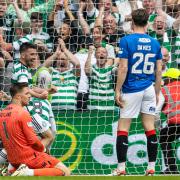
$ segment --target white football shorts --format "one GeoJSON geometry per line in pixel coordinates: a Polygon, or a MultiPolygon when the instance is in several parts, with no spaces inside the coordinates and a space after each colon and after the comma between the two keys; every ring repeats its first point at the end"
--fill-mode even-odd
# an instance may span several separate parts
{"type": "Polygon", "coordinates": [[[120,108],[120,118],[138,118],[138,116],[140,112],[146,114],[155,115],[156,109],[156,99],[155,90],[153,85],[151,85],[151,86],[144,90],[139,92],[133,93],[124,93],[123,92],[122,97],[125,102],[125,104],[123,108],[120,108]]]}

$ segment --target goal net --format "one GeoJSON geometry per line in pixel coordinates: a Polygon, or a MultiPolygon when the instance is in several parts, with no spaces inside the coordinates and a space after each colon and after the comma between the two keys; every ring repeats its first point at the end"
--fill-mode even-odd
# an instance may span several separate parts
{"type": "MultiPolygon", "coordinates": [[[[19,60],[20,56],[20,46],[24,43],[28,42],[37,45],[37,50],[41,64],[51,57],[52,63],[49,63],[49,70],[52,79],[50,83],[57,87],[58,92],[49,97],[49,102],[51,103],[56,122],[57,130],[56,137],[51,149],[51,154],[67,165],[71,169],[73,174],[80,175],[105,175],[109,174],[117,167],[116,144],[117,127],[120,111],[114,100],[114,92],[117,76],[119,41],[122,37],[132,33],[131,24],[131,11],[138,8],[145,8],[149,14],[149,19],[147,33],[154,38],[158,40],[162,48],[163,58],[163,74],[170,68],[180,69],[180,14],[179,10],[180,2],[176,0],[157,1],[153,0],[69,0],[32,0],[22,1],[0,0],[0,99],[0,108],[3,109],[8,103],[10,99],[9,90],[11,83],[12,70],[14,62],[19,60]],[[99,58],[106,58],[106,64],[104,68],[98,68],[96,64],[96,57],[95,50],[99,49],[100,53],[99,58]],[[90,58],[90,63],[91,71],[86,70],[88,58],[90,58]],[[59,47],[59,54],[56,52],[59,47]]],[[[127,156],[127,174],[138,175],[144,174],[147,167],[148,159],[147,155],[146,138],[141,122],[140,116],[137,120],[133,118],[128,139],[129,142],[127,156]]],[[[167,167],[159,143],[158,150],[158,155],[156,163],[156,173],[158,174],[164,171],[167,167]]],[[[174,165],[180,168],[180,151],[179,138],[172,142],[173,155],[175,159],[174,165]]],[[[161,129],[167,125],[167,117],[161,111],[158,120],[156,123],[156,130],[158,138],[161,129]]]]}

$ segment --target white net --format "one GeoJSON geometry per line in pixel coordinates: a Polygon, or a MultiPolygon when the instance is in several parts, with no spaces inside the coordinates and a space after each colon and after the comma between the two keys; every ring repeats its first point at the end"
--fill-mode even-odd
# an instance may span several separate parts
{"type": "MultiPolygon", "coordinates": [[[[114,90],[116,83],[116,75],[118,64],[119,40],[128,34],[132,33],[131,26],[131,11],[138,8],[144,7],[149,14],[149,18],[148,31],[149,35],[158,40],[162,48],[163,60],[163,74],[170,68],[180,69],[180,12],[179,10],[180,2],[175,0],[156,1],[154,0],[139,0],[135,1],[127,0],[31,0],[24,1],[20,0],[0,0],[0,76],[1,102],[2,109],[8,103],[7,98],[9,98],[9,88],[11,84],[12,69],[14,61],[19,61],[20,55],[20,46],[24,43],[28,42],[37,45],[39,59],[42,65],[49,57],[48,67],[52,79],[51,84],[57,87],[58,92],[49,97],[56,120],[57,132],[55,140],[51,150],[51,154],[59,159],[72,169],[74,174],[91,174],[95,175],[100,174],[108,174],[117,166],[116,145],[117,122],[119,117],[119,109],[115,103],[114,98],[114,90]],[[107,58],[106,68],[97,68],[95,51],[99,46],[100,51],[99,59],[107,58]],[[91,59],[91,71],[86,70],[88,57],[91,59]],[[69,67],[67,59],[71,62],[69,67]]],[[[146,137],[142,128],[140,118],[133,120],[129,134],[129,146],[127,156],[127,174],[144,174],[148,162],[147,158],[146,137]]],[[[178,141],[180,132],[178,126],[171,131],[176,135],[172,141],[172,152],[170,145],[166,143],[165,148],[170,160],[164,160],[160,145],[158,149],[158,157],[156,163],[156,170],[157,174],[162,172],[167,168],[178,168],[180,161],[180,151],[178,141]]],[[[160,113],[161,117],[157,123],[157,133],[159,139],[160,129],[166,126],[167,117],[162,113],[160,113]]],[[[39,73],[34,72],[33,77],[37,78],[34,83],[45,83],[43,78],[48,76],[42,75],[43,82],[38,82],[39,73]]],[[[177,87],[175,94],[178,102],[180,91],[177,87]]],[[[179,118],[179,104],[177,104],[176,116],[179,118]]],[[[167,137],[164,141],[168,141],[167,137]]],[[[174,172],[178,173],[178,169],[174,172]]]]}

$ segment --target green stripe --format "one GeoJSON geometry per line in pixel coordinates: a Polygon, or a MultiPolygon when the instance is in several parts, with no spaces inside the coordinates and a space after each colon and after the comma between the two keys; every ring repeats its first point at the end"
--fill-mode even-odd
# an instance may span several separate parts
{"type": "Polygon", "coordinates": [[[110,100],[106,101],[100,101],[92,100],[88,100],[88,105],[97,106],[114,106],[115,104],[115,102],[113,101],[108,101],[110,100]]]}
{"type": "Polygon", "coordinates": [[[98,93],[91,92],[91,95],[96,96],[109,97],[114,97],[115,93],[102,94],[98,93]]]}
{"type": "Polygon", "coordinates": [[[55,106],[60,106],[58,107],[62,106],[66,106],[71,105],[72,106],[76,106],[76,102],[72,103],[65,103],[61,102],[63,103],[52,103],[52,107],[55,106]]]}
{"type": "Polygon", "coordinates": [[[54,96],[56,95],[52,96],[52,100],[58,99],[56,100],[61,99],[73,99],[71,100],[78,99],[76,97],[72,96],[65,96],[67,97],[59,96],[54,96]]]}

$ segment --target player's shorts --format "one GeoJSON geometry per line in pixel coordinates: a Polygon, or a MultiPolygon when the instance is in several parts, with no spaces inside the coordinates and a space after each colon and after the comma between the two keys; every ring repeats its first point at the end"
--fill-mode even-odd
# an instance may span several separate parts
{"type": "Polygon", "coordinates": [[[52,168],[56,166],[60,161],[54,157],[45,153],[34,153],[34,159],[32,159],[32,160],[25,163],[28,167],[32,169],[47,168],[52,168]]]}
{"type": "Polygon", "coordinates": [[[155,90],[153,85],[151,85],[151,86],[144,90],[139,92],[133,93],[126,93],[122,94],[122,97],[125,102],[125,103],[124,107],[120,109],[120,118],[138,118],[138,116],[140,112],[146,114],[155,115],[156,107],[156,99],[155,90]]]}

